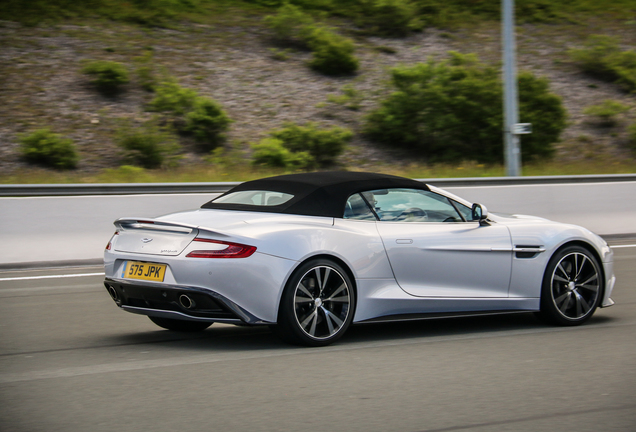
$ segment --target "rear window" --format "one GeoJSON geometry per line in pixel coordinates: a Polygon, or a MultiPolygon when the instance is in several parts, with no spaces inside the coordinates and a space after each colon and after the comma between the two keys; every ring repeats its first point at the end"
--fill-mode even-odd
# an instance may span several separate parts
{"type": "Polygon", "coordinates": [[[295,195],[280,192],[257,190],[255,191],[238,191],[217,198],[212,201],[214,203],[233,204],[237,204],[259,206],[275,206],[283,204],[292,199],[295,195]]]}

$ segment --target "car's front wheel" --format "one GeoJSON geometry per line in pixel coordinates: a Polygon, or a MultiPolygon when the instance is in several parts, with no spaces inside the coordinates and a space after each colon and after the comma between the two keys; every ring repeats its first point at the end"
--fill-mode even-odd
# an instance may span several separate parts
{"type": "Polygon", "coordinates": [[[197,332],[202,331],[208,328],[213,323],[206,322],[192,321],[171,319],[158,317],[149,316],[148,318],[154,323],[160,327],[168,330],[182,332],[197,332]]]}
{"type": "Polygon", "coordinates": [[[603,288],[603,279],[600,266],[596,258],[585,248],[578,246],[569,246],[557,252],[550,260],[544,276],[542,289],[540,317],[549,322],[561,325],[578,325],[586,321],[592,316],[600,301],[603,288]]]}
{"type": "Polygon", "coordinates": [[[334,261],[327,259],[316,259],[301,265],[287,282],[281,301],[276,331],[286,342],[310,346],[324,346],[332,343],[341,337],[352,322],[356,301],[355,292],[350,278],[344,269],[334,261]]]}

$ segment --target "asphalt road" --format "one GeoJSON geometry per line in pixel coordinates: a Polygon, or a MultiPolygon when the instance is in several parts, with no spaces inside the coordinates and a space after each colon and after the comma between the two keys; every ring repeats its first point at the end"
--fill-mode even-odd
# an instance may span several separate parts
{"type": "Polygon", "coordinates": [[[636,431],[636,246],[616,249],[615,269],[618,280],[614,296],[616,306],[598,311],[588,325],[575,328],[549,327],[538,322],[532,314],[359,326],[353,327],[341,341],[331,347],[308,349],[288,346],[278,341],[267,329],[216,325],[199,335],[178,335],[158,328],[146,318],[119,311],[101,285],[100,267],[0,272],[0,431],[45,431],[397,431],[591,431],[636,431]],[[90,274],[72,277],[46,277],[64,274],[90,274]]]}

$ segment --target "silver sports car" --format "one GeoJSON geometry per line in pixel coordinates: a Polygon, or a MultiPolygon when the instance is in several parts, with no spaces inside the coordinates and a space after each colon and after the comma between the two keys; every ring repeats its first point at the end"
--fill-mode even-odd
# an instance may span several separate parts
{"type": "Polygon", "coordinates": [[[175,331],[202,331],[215,322],[245,325],[269,325],[281,338],[292,343],[314,346],[328,345],[342,336],[351,324],[460,315],[535,311],[542,319],[558,325],[578,325],[589,319],[597,307],[612,306],[610,296],[615,282],[611,250],[603,239],[584,228],[530,216],[489,214],[483,205],[473,204],[435,187],[411,179],[370,173],[340,172],[321,172],[278,176],[244,183],[196,209],[153,218],[123,218],[115,221],[116,231],[105,249],[105,286],[117,305],[126,311],[147,316],[158,326],[175,331]]]}

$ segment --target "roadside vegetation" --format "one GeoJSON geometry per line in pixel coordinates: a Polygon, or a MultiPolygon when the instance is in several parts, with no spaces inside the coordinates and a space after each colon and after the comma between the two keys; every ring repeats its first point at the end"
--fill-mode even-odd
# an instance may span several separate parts
{"type": "Polygon", "coordinates": [[[262,140],[258,143],[251,146],[254,151],[252,159],[254,165],[267,167],[308,170],[330,168],[336,166],[338,156],[344,152],[347,142],[351,140],[353,134],[350,130],[339,127],[335,127],[328,129],[319,127],[314,123],[303,125],[288,123],[282,129],[274,130],[269,133],[270,137],[262,140]]]}
{"type": "MultiPolygon", "coordinates": [[[[451,60],[439,62],[431,61],[410,66],[395,67],[391,71],[391,83],[395,91],[381,101],[379,106],[368,115],[364,129],[371,138],[386,145],[404,147],[433,161],[453,161],[472,160],[482,163],[502,163],[504,150],[502,132],[503,128],[502,85],[497,69],[479,62],[476,56],[450,52],[451,60]]],[[[519,76],[520,121],[532,123],[536,131],[524,141],[522,158],[526,161],[549,158],[554,152],[553,143],[557,142],[566,124],[566,113],[558,96],[550,92],[548,82],[528,72],[522,72],[519,76]]]]}
{"type": "Polygon", "coordinates": [[[586,107],[583,111],[583,113],[594,118],[600,126],[612,127],[618,125],[622,115],[630,111],[630,106],[615,100],[607,99],[600,103],[586,107]]]}
{"type": "MultiPolygon", "coordinates": [[[[500,16],[499,1],[449,0],[151,0],[86,0],[79,2],[72,0],[4,0],[3,10],[0,19],[20,22],[29,25],[34,25],[44,21],[58,21],[67,19],[99,16],[112,20],[154,26],[172,26],[181,20],[203,21],[210,15],[227,9],[238,3],[247,11],[271,10],[291,4],[309,12],[344,17],[355,20],[358,26],[376,34],[403,35],[412,30],[420,30],[425,27],[452,27],[476,20],[498,20],[500,16]]],[[[579,16],[586,17],[600,14],[620,17],[627,12],[633,12],[633,0],[613,0],[609,3],[596,0],[516,0],[516,14],[519,23],[548,23],[577,21],[579,16]]]]}
{"type": "Polygon", "coordinates": [[[229,127],[231,120],[218,102],[212,99],[198,95],[196,91],[180,86],[175,80],[170,78],[159,84],[154,89],[154,97],[147,106],[147,110],[162,113],[164,123],[169,124],[182,134],[192,136],[196,142],[201,151],[209,152],[225,142],[225,132],[229,127]]]}
{"type": "Polygon", "coordinates": [[[308,64],[313,69],[327,75],[342,75],[353,74],[358,69],[359,61],[354,55],[355,48],[353,41],[340,35],[330,28],[316,23],[312,17],[293,4],[285,3],[278,10],[276,14],[265,17],[265,23],[272,30],[274,39],[278,44],[298,47],[302,49],[309,49],[312,53],[312,58],[308,64]]]}
{"type": "Polygon", "coordinates": [[[98,91],[107,96],[113,96],[122,91],[122,86],[129,82],[129,74],[127,68],[120,63],[112,61],[97,60],[89,62],[82,68],[82,72],[91,77],[90,82],[98,91]]]}
{"type": "Polygon", "coordinates": [[[621,50],[618,38],[605,35],[591,35],[585,43],[583,48],[573,49],[570,51],[570,55],[575,63],[580,66],[582,70],[591,75],[610,82],[614,82],[627,92],[636,92],[636,51],[632,50],[621,50]]]}
{"type": "Polygon", "coordinates": [[[134,124],[127,122],[118,128],[115,140],[121,151],[125,166],[137,166],[141,168],[151,169],[175,166],[180,148],[177,138],[170,126],[162,126],[157,119],[153,119],[142,124],[134,124]]]}
{"type": "MultiPolygon", "coordinates": [[[[7,48],[0,61],[0,166],[0,182],[175,181],[241,180],[274,173],[327,169],[369,170],[419,177],[492,176],[503,175],[502,100],[498,32],[501,3],[466,0],[100,0],[73,1],[67,0],[5,0],[0,11],[0,42],[7,48]]],[[[615,0],[609,4],[592,0],[516,0],[520,53],[519,91],[520,121],[534,124],[532,134],[521,137],[524,175],[635,172],[636,142],[636,25],[634,0],[615,0]]]]}
{"type": "Polygon", "coordinates": [[[56,134],[45,128],[36,130],[29,134],[19,137],[22,155],[29,162],[51,168],[61,170],[66,170],[75,168],[78,161],[78,155],[74,144],[71,139],[64,138],[60,135],[56,134]]]}

